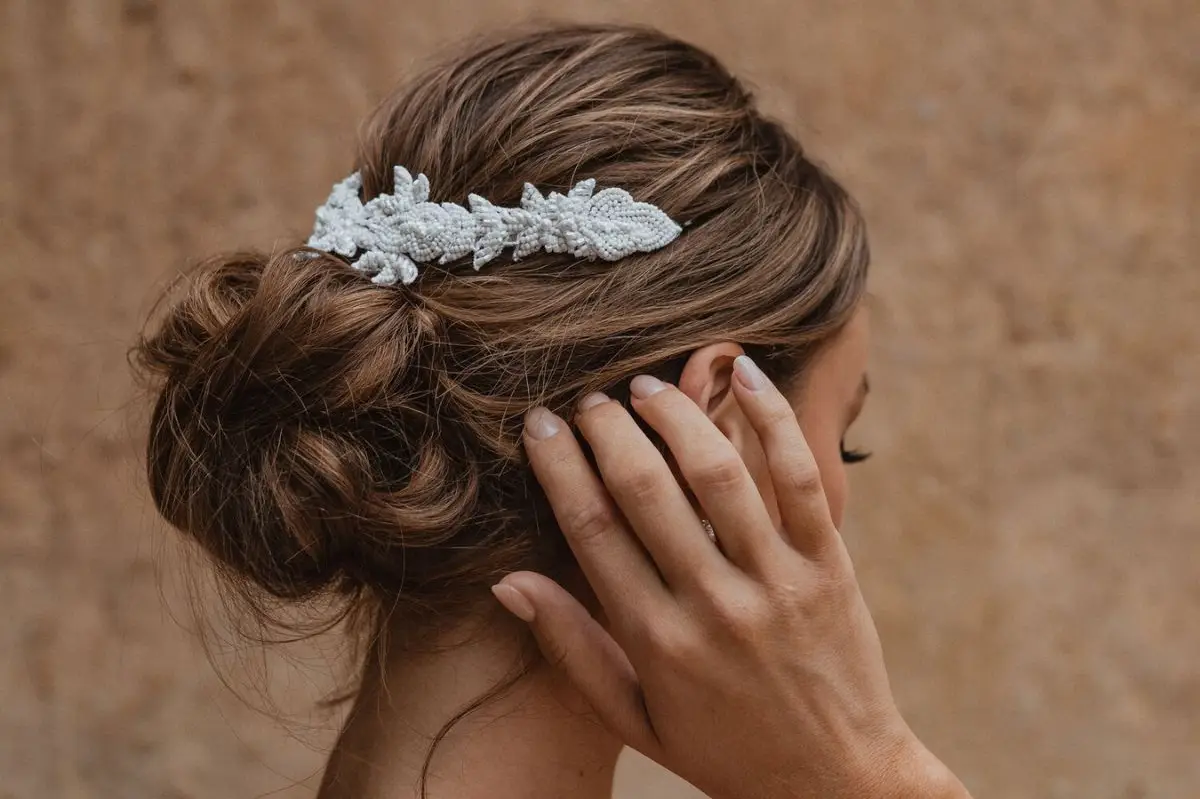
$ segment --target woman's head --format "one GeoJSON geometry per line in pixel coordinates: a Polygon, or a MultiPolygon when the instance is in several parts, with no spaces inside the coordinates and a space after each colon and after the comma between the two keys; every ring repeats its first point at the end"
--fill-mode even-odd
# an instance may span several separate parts
{"type": "Polygon", "coordinates": [[[507,572],[528,567],[553,573],[570,559],[521,454],[520,432],[523,413],[538,403],[562,412],[591,389],[625,397],[629,379],[644,371],[681,383],[753,459],[756,451],[726,390],[733,357],[746,350],[773,379],[790,385],[821,462],[832,464],[826,441],[839,442],[861,379],[861,323],[851,324],[863,292],[867,259],[864,228],[854,204],[781,127],[760,114],[746,90],[705,52],[645,28],[568,26],[490,39],[416,77],[383,103],[367,128],[356,167],[363,176],[363,200],[390,191],[394,165],[428,175],[435,201],[463,202],[471,192],[503,205],[516,205],[524,184],[564,192],[585,177],[656,205],[685,227],[681,236],[663,249],[609,263],[541,252],[515,263],[502,256],[476,273],[468,261],[426,266],[411,286],[376,286],[338,257],[301,248],[212,259],[193,272],[156,331],[139,344],[139,360],[160,384],[147,451],[153,497],[165,518],[200,543],[251,597],[306,599],[332,595],[412,622],[453,621],[489,599],[487,588],[507,572]]]}

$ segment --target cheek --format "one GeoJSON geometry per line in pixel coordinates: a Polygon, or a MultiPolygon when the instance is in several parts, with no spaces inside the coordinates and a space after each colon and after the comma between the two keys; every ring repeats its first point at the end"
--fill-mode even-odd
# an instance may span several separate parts
{"type": "MultiPolygon", "coordinates": [[[[848,484],[846,468],[841,457],[841,439],[837,432],[837,424],[810,412],[806,419],[804,413],[797,413],[800,425],[820,472],[824,490],[834,523],[840,530],[848,498],[848,484]]],[[[775,522],[779,523],[777,504],[775,500],[772,481],[765,455],[761,449],[756,436],[749,435],[735,441],[744,460],[764,499],[775,522]]]]}
{"type": "Polygon", "coordinates": [[[826,490],[826,497],[829,501],[829,512],[833,517],[833,522],[837,529],[841,530],[841,519],[846,511],[846,502],[850,497],[850,484],[846,479],[846,464],[841,462],[841,448],[836,446],[832,458],[822,462],[822,458],[817,458],[817,465],[821,470],[821,482],[826,490]]]}
{"type": "Polygon", "coordinates": [[[848,484],[845,466],[841,458],[840,441],[834,441],[820,446],[810,444],[821,475],[822,482],[834,523],[840,530],[848,496],[848,484]]]}

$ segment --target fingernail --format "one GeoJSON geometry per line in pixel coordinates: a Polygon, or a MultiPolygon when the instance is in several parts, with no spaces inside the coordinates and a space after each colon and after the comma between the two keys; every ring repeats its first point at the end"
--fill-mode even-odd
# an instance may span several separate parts
{"type": "Polygon", "coordinates": [[[601,392],[592,392],[583,397],[578,404],[578,410],[582,412],[598,405],[609,401],[609,397],[601,392]]]}
{"type": "Polygon", "coordinates": [[[734,371],[745,387],[753,391],[759,391],[770,385],[767,377],[749,356],[741,355],[734,360],[734,371]]]}
{"type": "Polygon", "coordinates": [[[498,601],[512,614],[526,623],[531,623],[535,617],[535,611],[533,606],[526,597],[513,587],[503,583],[499,583],[491,587],[492,592],[498,601]]]}
{"type": "Polygon", "coordinates": [[[563,422],[554,414],[544,407],[539,406],[532,409],[526,414],[525,423],[525,433],[536,440],[542,440],[552,437],[564,429],[563,422]]]}
{"type": "Polygon", "coordinates": [[[633,378],[630,384],[630,390],[633,395],[640,399],[646,399],[663,390],[667,387],[666,384],[654,377],[647,375],[640,375],[633,378]]]}

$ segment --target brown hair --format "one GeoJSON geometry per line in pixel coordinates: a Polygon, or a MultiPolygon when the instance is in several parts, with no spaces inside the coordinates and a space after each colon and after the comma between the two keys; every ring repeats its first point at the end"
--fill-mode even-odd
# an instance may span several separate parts
{"type": "Polygon", "coordinates": [[[425,266],[412,286],[377,287],[338,257],[301,247],[213,258],[188,274],[157,327],[136,347],[138,362],[158,387],[147,451],[149,483],[160,514],[211,554],[244,597],[265,614],[282,600],[334,599],[369,615],[375,628],[398,621],[416,636],[427,620],[454,621],[492,601],[487,589],[507,572],[530,568],[553,573],[569,559],[519,447],[522,414],[537,403],[563,412],[586,391],[601,389],[623,398],[627,379],[644,371],[671,378],[694,349],[719,341],[738,341],[778,380],[801,374],[806,361],[850,316],[863,291],[868,255],[861,217],[844,190],[806,156],[795,139],[757,110],[749,92],[708,53],[655,31],[638,27],[571,26],[491,37],[417,76],[383,103],[366,129],[356,167],[364,177],[364,200],[390,190],[394,164],[428,175],[436,201],[463,202],[472,191],[509,207],[518,203],[524,183],[564,192],[584,177],[657,205],[686,229],[663,250],[607,264],[543,252],[516,262],[504,255],[476,273],[467,261],[425,266]]]}

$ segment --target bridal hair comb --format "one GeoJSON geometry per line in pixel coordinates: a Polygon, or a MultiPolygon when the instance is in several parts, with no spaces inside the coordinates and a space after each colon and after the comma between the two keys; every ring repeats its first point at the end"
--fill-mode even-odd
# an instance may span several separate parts
{"type": "Polygon", "coordinates": [[[361,200],[362,176],[357,172],[335,185],[325,204],[317,209],[315,227],[307,246],[349,258],[354,268],[370,276],[376,285],[411,284],[418,276],[417,264],[435,262],[442,264],[471,255],[476,271],[499,255],[504,248],[511,248],[514,261],[540,251],[569,254],[582,258],[615,261],[636,252],[650,252],[664,247],[676,238],[682,230],[665,212],[650,203],[638,202],[625,190],[610,187],[595,193],[595,180],[583,180],[565,195],[554,192],[545,197],[533,186],[526,183],[519,208],[500,207],[473,193],[468,198],[469,209],[458,204],[429,202],[429,181],[423,173],[414,178],[404,167],[394,167],[394,193],[379,195],[364,204],[361,200]]]}

